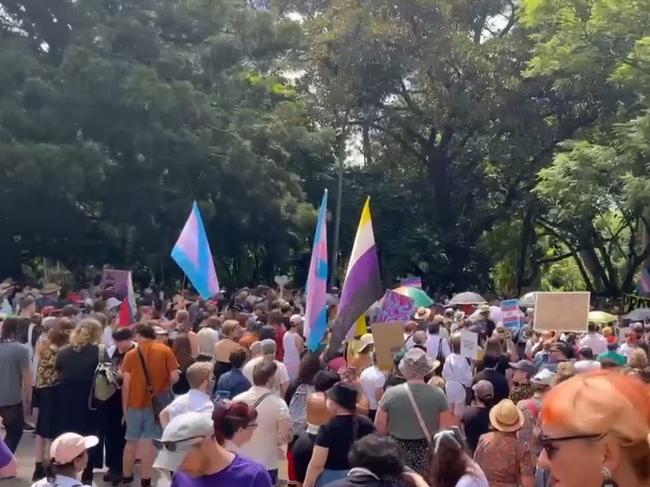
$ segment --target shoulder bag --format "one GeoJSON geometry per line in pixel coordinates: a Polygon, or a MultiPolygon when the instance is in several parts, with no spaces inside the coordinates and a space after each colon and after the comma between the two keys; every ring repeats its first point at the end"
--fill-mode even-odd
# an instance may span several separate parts
{"type": "Polygon", "coordinates": [[[156,423],[159,424],[160,422],[159,416],[163,409],[169,405],[173,401],[174,397],[172,391],[165,391],[158,393],[154,393],[148,369],[141,349],[137,347],[137,352],[141,363],[145,378],[147,392],[151,400],[153,412],[156,423]]]}
{"type": "Polygon", "coordinates": [[[405,389],[413,410],[415,414],[418,421],[420,427],[429,445],[431,445],[432,441],[432,436],[428,429],[428,428],[418,407],[408,383],[405,383],[404,386],[405,389]]]}
{"type": "Polygon", "coordinates": [[[94,410],[93,403],[93,399],[100,402],[104,402],[111,398],[118,390],[119,374],[118,370],[107,360],[106,349],[103,344],[98,344],[98,362],[95,371],[91,391],[89,397],[89,409],[94,410]]]}

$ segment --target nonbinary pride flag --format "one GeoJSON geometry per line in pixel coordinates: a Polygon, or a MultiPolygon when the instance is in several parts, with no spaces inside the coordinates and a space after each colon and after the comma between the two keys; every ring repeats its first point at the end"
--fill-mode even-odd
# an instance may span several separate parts
{"type": "Polygon", "coordinates": [[[190,214],[172,251],[171,256],[184,272],[201,297],[206,300],[219,293],[219,285],[212,256],[204,226],[197,203],[194,202],[190,214]]]}
{"type": "Polygon", "coordinates": [[[308,349],[313,352],[317,350],[327,330],[327,288],[328,266],[327,239],[326,214],[327,210],[327,190],[325,190],[319,211],[306,286],[306,294],[305,325],[304,332],[307,339],[308,349]]]}
{"type": "Polygon", "coordinates": [[[329,350],[331,354],[337,350],[348,332],[358,318],[376,301],[382,296],[383,290],[380,278],[379,263],[372,225],[370,209],[370,198],[367,198],[361,216],[347,270],[339,304],[337,318],[333,327],[329,350]]]}

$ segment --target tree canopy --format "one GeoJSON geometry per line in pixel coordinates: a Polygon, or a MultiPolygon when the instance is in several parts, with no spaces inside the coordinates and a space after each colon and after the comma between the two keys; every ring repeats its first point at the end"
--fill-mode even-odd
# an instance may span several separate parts
{"type": "Polygon", "coordinates": [[[424,276],[425,284],[435,291],[489,290],[513,296],[525,289],[586,289],[609,295],[631,290],[650,252],[642,235],[650,221],[648,159],[650,64],[650,0],[619,2],[612,0],[403,0],[281,0],[249,3],[243,0],[65,1],[47,4],[30,0],[0,0],[0,181],[0,275],[20,273],[20,264],[38,256],[56,259],[73,269],[102,264],[143,269],[158,281],[179,274],[168,255],[194,199],[200,204],[222,282],[235,285],[269,282],[276,273],[289,273],[300,286],[305,278],[317,205],[324,188],[330,188],[330,210],[336,202],[337,163],[347,157],[362,162],[344,167],[339,277],[343,274],[364,197],[369,194],[385,282],[408,273],[424,276]]]}

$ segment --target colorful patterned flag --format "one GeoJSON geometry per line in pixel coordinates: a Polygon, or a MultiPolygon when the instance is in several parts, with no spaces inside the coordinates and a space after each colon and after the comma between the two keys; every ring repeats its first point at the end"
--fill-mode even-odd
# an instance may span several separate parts
{"type": "Polygon", "coordinates": [[[317,350],[327,330],[327,288],[328,266],[326,217],[327,209],[327,190],[325,190],[319,211],[306,287],[306,301],[304,333],[307,338],[308,349],[313,352],[317,350]]]}
{"type": "Polygon", "coordinates": [[[380,278],[379,263],[372,225],[370,209],[370,198],[367,199],[362,212],[344,282],[339,303],[337,318],[333,328],[330,344],[330,353],[336,351],[357,319],[376,301],[382,296],[383,290],[380,278]]]}
{"type": "Polygon", "coordinates": [[[191,212],[172,251],[171,256],[184,272],[201,297],[206,300],[219,293],[219,285],[213,260],[204,226],[197,203],[194,202],[191,212]]]}

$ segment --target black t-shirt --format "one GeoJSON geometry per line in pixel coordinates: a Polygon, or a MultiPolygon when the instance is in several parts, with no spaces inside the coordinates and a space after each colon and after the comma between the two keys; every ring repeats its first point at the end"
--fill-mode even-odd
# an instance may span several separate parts
{"type": "Polygon", "coordinates": [[[473,452],[476,448],[480,436],[489,432],[490,425],[489,414],[489,410],[485,407],[470,407],[463,413],[462,422],[468,447],[473,452]]]}
{"type": "Polygon", "coordinates": [[[315,441],[315,445],[329,449],[328,456],[325,466],[326,469],[335,470],[345,470],[349,469],[348,456],[349,451],[354,441],[375,432],[374,424],[365,416],[358,416],[347,415],[333,417],[327,424],[321,426],[315,441]]]}
{"type": "Polygon", "coordinates": [[[475,384],[481,380],[486,380],[493,384],[494,391],[494,404],[496,404],[502,400],[509,397],[509,385],[504,375],[493,369],[485,369],[477,374],[474,379],[473,384],[475,384]]]}
{"type": "Polygon", "coordinates": [[[69,344],[60,349],[57,355],[55,365],[56,369],[60,374],[62,381],[85,382],[92,382],[98,362],[98,357],[99,351],[97,345],[87,344],[76,350],[69,344]]]}

